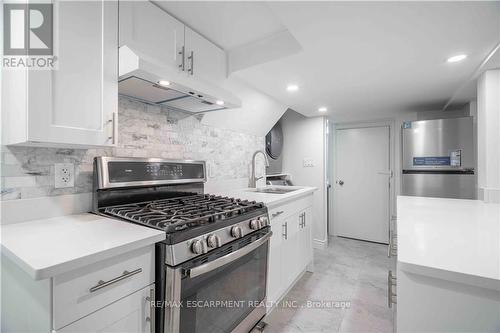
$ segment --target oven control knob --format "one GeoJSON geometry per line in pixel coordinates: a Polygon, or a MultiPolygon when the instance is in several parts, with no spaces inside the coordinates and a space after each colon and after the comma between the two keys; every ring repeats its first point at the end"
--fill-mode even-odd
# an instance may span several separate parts
{"type": "Polygon", "coordinates": [[[243,236],[241,227],[239,226],[233,226],[231,230],[231,236],[235,238],[241,238],[243,236]]]}
{"type": "Polygon", "coordinates": [[[221,240],[219,236],[214,234],[210,234],[207,238],[207,243],[208,247],[213,248],[217,248],[221,246],[221,240]]]}
{"type": "Polygon", "coordinates": [[[265,216],[261,216],[263,217],[259,217],[258,219],[260,223],[259,223],[261,228],[262,228],[268,225],[268,218],[265,216]]]}
{"type": "Polygon", "coordinates": [[[251,220],[249,224],[250,229],[255,230],[257,230],[261,228],[261,225],[259,220],[255,219],[253,220],[251,220]]]}
{"type": "Polygon", "coordinates": [[[206,253],[206,249],[202,240],[196,240],[192,242],[191,247],[192,252],[196,254],[201,254],[206,253]]]}

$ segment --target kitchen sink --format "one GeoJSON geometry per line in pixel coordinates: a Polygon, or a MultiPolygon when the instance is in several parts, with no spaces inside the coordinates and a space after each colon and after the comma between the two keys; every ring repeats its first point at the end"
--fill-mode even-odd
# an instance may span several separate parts
{"type": "Polygon", "coordinates": [[[250,189],[247,191],[252,192],[262,193],[273,194],[284,194],[298,190],[299,189],[293,188],[295,189],[281,188],[259,188],[255,189],[250,189]]]}

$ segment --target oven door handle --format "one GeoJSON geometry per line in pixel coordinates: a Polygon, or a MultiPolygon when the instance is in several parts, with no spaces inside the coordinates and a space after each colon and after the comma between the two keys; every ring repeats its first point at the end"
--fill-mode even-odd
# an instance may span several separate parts
{"type": "Polygon", "coordinates": [[[254,242],[236,251],[228,254],[215,260],[193,268],[189,269],[189,276],[192,278],[199,276],[214,270],[248,254],[269,240],[272,235],[271,231],[265,235],[254,242]]]}

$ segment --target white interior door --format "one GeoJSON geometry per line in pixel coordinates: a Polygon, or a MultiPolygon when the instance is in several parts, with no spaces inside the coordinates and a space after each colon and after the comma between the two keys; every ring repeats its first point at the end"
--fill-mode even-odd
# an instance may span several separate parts
{"type": "Polygon", "coordinates": [[[334,187],[335,193],[334,231],[336,235],[353,238],[384,243],[388,243],[388,236],[390,197],[390,134],[388,126],[375,127],[340,129],[336,129],[336,153],[335,157],[336,175],[334,187]]]}

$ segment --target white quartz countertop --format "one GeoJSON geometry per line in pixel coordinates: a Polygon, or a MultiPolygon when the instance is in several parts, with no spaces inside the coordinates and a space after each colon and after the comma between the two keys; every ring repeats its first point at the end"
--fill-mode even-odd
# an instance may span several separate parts
{"type": "Polygon", "coordinates": [[[435,198],[399,196],[397,204],[397,230],[398,262],[408,265],[412,265],[424,269],[432,269],[443,273],[442,277],[460,276],[465,283],[480,284],[486,282],[490,288],[500,289],[500,204],[488,204],[478,200],[470,200],[435,198]]]}
{"type": "Polygon", "coordinates": [[[79,214],[5,225],[1,229],[1,244],[2,254],[9,258],[28,273],[32,278],[38,280],[47,278],[130,251],[153,244],[164,239],[166,234],[162,231],[92,214],[79,214]]]}
{"type": "Polygon", "coordinates": [[[268,207],[272,207],[280,205],[286,202],[294,200],[301,197],[312,193],[318,189],[316,187],[300,186],[269,186],[266,188],[273,188],[294,189],[294,191],[282,194],[278,194],[257,192],[252,188],[247,188],[235,190],[225,191],[217,191],[211,194],[234,197],[241,199],[249,200],[253,201],[262,202],[268,207]]]}

